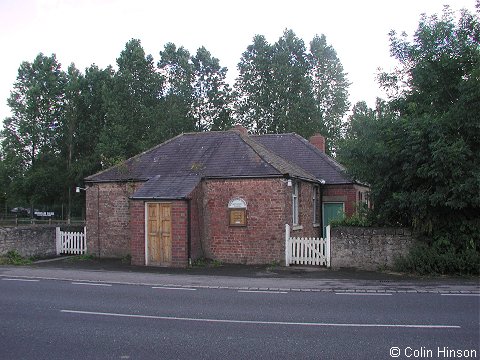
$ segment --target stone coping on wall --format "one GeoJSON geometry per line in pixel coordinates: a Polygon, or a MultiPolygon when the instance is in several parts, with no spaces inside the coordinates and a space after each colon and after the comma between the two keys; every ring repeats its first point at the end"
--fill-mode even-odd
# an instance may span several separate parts
{"type": "Polygon", "coordinates": [[[408,228],[381,227],[371,227],[349,226],[336,226],[332,227],[332,231],[339,231],[348,234],[368,236],[373,235],[389,235],[408,236],[412,236],[412,231],[408,228]]]}

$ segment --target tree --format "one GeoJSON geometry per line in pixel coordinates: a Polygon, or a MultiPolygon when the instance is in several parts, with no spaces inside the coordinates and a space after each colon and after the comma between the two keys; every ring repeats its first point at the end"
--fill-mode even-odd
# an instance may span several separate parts
{"type": "Polygon", "coordinates": [[[10,183],[10,181],[1,152],[0,153],[0,184],[3,184],[0,188],[0,213],[4,212],[5,216],[7,212],[8,202],[8,190],[10,183]]]}
{"type": "Polygon", "coordinates": [[[303,135],[311,135],[315,130],[315,121],[317,117],[308,73],[309,69],[304,42],[300,39],[290,30],[285,30],[283,36],[273,45],[268,44],[263,36],[255,35],[254,42],[243,54],[241,60],[238,65],[239,75],[235,85],[236,95],[236,113],[241,123],[255,133],[269,133],[296,132],[303,135]]]}
{"type": "Polygon", "coordinates": [[[163,106],[164,110],[162,116],[164,126],[161,131],[165,134],[166,138],[170,138],[184,132],[190,132],[195,131],[195,120],[190,112],[193,99],[193,91],[191,86],[193,79],[193,74],[194,70],[190,60],[190,53],[185,48],[181,47],[177,48],[175,44],[168,43],[164,46],[164,50],[160,52],[160,59],[157,65],[161,73],[165,79],[165,86],[163,96],[164,101],[163,106]]]}
{"type": "Polygon", "coordinates": [[[311,84],[309,77],[309,64],[305,46],[303,40],[299,39],[291,30],[286,30],[283,35],[273,46],[272,65],[274,84],[272,89],[275,93],[273,113],[273,117],[275,126],[268,130],[276,133],[289,132],[295,132],[308,137],[318,130],[320,126],[320,118],[315,107],[311,84]]]}
{"type": "Polygon", "coordinates": [[[342,118],[348,109],[348,84],[346,76],[333,48],[326,43],[325,36],[314,38],[310,44],[310,52],[307,52],[304,42],[295,35],[292,30],[285,30],[283,35],[275,44],[270,45],[263,36],[257,35],[244,53],[238,65],[239,76],[235,84],[236,101],[235,106],[236,114],[242,124],[255,133],[269,133],[296,132],[303,136],[308,137],[317,132],[321,132],[328,137],[327,152],[334,153],[342,133],[342,118]]]}
{"type": "Polygon", "coordinates": [[[393,94],[389,102],[375,111],[365,109],[363,105],[357,105],[352,118],[346,142],[342,145],[341,158],[351,171],[365,181],[371,184],[377,218],[385,222],[412,225],[437,243],[462,249],[478,248],[480,244],[480,121],[480,49],[478,45],[480,37],[479,18],[462,10],[457,23],[452,12],[446,6],[442,16],[422,17],[412,42],[408,41],[406,35],[397,36],[395,32],[390,33],[391,53],[401,64],[395,72],[379,74],[380,83],[393,94]]]}
{"type": "MultiPolygon", "coordinates": [[[[32,63],[24,62],[20,66],[15,84],[8,101],[12,113],[12,117],[5,119],[2,134],[2,149],[5,163],[10,174],[11,182],[10,187],[12,192],[22,196],[33,206],[33,202],[44,202],[48,203],[58,195],[58,188],[50,187],[44,176],[39,171],[46,158],[54,159],[59,157],[61,132],[58,130],[62,127],[64,106],[64,93],[66,77],[54,55],[48,57],[40,53],[32,63]],[[32,183],[42,187],[42,192],[37,194],[33,188],[32,183]]],[[[63,172],[55,172],[57,179],[61,179],[63,172]]]]}
{"type": "Polygon", "coordinates": [[[166,80],[163,111],[164,116],[165,130],[170,133],[169,138],[183,132],[219,130],[223,130],[231,127],[231,91],[225,80],[227,69],[220,66],[219,60],[211,56],[210,52],[203,47],[199,48],[195,56],[191,56],[189,52],[183,47],[178,48],[172,43],[167,43],[160,53],[161,58],[157,65],[166,80]]]}
{"type": "Polygon", "coordinates": [[[273,112],[274,100],[274,92],[272,88],[274,84],[273,75],[273,71],[271,66],[272,52],[272,47],[266,40],[264,36],[256,35],[253,40],[253,44],[248,46],[241,59],[238,65],[239,75],[235,84],[235,110],[238,120],[247,128],[256,133],[261,134],[272,132],[274,127],[274,116],[273,112]]]}
{"type": "Polygon", "coordinates": [[[143,151],[156,142],[151,135],[156,133],[158,105],[162,90],[163,79],[156,71],[152,56],[146,55],[139,40],[133,39],[128,42],[117,60],[118,70],[114,75],[111,86],[105,87],[104,99],[106,110],[106,124],[100,135],[100,140],[97,149],[102,156],[102,164],[110,165],[143,151]]]}
{"type": "Polygon", "coordinates": [[[343,67],[333,47],[327,44],[326,38],[324,35],[315,37],[310,43],[310,49],[309,58],[313,92],[318,113],[321,114],[324,134],[328,140],[330,152],[335,153],[338,148],[338,142],[343,137],[344,129],[343,117],[349,109],[350,104],[348,100],[348,88],[350,84],[347,80],[343,67]]]}
{"type": "Polygon", "coordinates": [[[94,173],[102,168],[102,155],[99,144],[101,134],[105,132],[107,127],[107,108],[104,99],[104,95],[108,88],[112,86],[114,72],[110,66],[105,69],[100,69],[96,65],[92,65],[85,70],[85,74],[78,78],[79,82],[79,93],[71,93],[78,103],[77,110],[79,120],[75,130],[74,143],[73,164],[74,180],[75,184],[80,184],[83,180],[83,178],[94,173]]]}
{"type": "Polygon", "coordinates": [[[61,69],[61,65],[56,61],[55,54],[48,57],[40,53],[35,59],[33,63],[23,62],[20,66],[14,88],[7,102],[12,112],[13,116],[5,122],[5,128],[4,137],[16,138],[15,155],[23,159],[26,165],[32,165],[40,152],[52,151],[51,143],[55,144],[58,134],[57,130],[62,116],[65,79],[65,74],[61,69]]]}
{"type": "Polygon", "coordinates": [[[103,99],[104,88],[108,86],[111,81],[112,75],[112,69],[100,70],[97,66],[93,65],[86,69],[84,76],[72,63],[69,67],[66,74],[67,80],[65,88],[64,120],[60,129],[61,135],[61,157],[65,163],[66,171],[66,180],[64,192],[64,197],[68,200],[67,213],[69,218],[71,212],[73,199],[73,210],[78,216],[82,207],[82,196],[72,196],[72,190],[83,182],[83,178],[101,169],[101,157],[96,151],[99,140],[99,134],[104,130],[106,115],[103,99]]]}
{"type": "Polygon", "coordinates": [[[194,71],[192,86],[193,86],[193,102],[191,110],[192,115],[196,122],[196,131],[225,130],[232,127],[231,110],[230,106],[232,101],[230,88],[226,81],[227,68],[220,66],[218,59],[211,56],[210,52],[203,47],[197,50],[196,55],[191,58],[194,71]]]}

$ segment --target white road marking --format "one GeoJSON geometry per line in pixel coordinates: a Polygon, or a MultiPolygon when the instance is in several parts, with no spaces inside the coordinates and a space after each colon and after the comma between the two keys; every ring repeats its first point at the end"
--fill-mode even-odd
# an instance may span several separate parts
{"type": "Polygon", "coordinates": [[[258,293],[275,294],[286,294],[289,292],[281,291],[270,291],[252,290],[238,290],[239,293],[258,293]]]}
{"type": "Polygon", "coordinates": [[[198,289],[194,288],[189,288],[173,287],[167,287],[159,286],[157,287],[152,287],[152,289],[156,289],[173,290],[182,290],[191,291],[195,291],[198,289]]]}
{"type": "Polygon", "coordinates": [[[390,296],[393,294],[391,293],[334,293],[337,295],[347,295],[364,296],[390,296]]]}
{"type": "Polygon", "coordinates": [[[4,278],[1,280],[8,281],[13,281],[30,282],[37,282],[40,280],[36,279],[31,279],[15,278],[4,278]]]}
{"type": "Polygon", "coordinates": [[[100,286],[109,287],[113,286],[111,284],[95,283],[91,283],[75,282],[70,283],[73,285],[78,285],[95,286],[100,286]]]}
{"type": "Polygon", "coordinates": [[[256,321],[246,320],[224,319],[196,318],[181,317],[161,316],[144,315],[134,314],[111,313],[99,312],[83,311],[63,309],[59,312],[84,315],[107,316],[113,317],[136,318],[143,319],[166,320],[215,323],[251,324],[256,325],[276,325],[299,326],[326,327],[367,327],[390,328],[411,328],[434,329],[460,329],[461,327],[456,325],[416,324],[394,324],[342,323],[293,322],[275,321],[256,321]]]}
{"type": "Polygon", "coordinates": [[[480,297],[480,294],[476,294],[472,293],[471,294],[461,293],[456,293],[458,294],[452,293],[442,293],[439,295],[446,296],[473,296],[480,297]]]}

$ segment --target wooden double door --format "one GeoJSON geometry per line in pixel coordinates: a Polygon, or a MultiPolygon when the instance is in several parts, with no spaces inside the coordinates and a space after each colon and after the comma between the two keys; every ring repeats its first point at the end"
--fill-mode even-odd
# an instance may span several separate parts
{"type": "Polygon", "coordinates": [[[147,203],[147,265],[170,265],[172,261],[172,203],[147,203]]]}

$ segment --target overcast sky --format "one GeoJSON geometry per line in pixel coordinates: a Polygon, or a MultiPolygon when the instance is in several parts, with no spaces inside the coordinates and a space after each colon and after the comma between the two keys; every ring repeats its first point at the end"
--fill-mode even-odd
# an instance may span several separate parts
{"type": "Polygon", "coordinates": [[[308,44],[316,34],[325,34],[328,43],[334,47],[351,83],[349,91],[351,104],[363,100],[373,106],[376,96],[383,96],[375,80],[375,75],[379,67],[390,69],[394,64],[389,55],[388,32],[393,29],[411,35],[416,30],[421,13],[433,14],[441,12],[444,4],[450,4],[454,10],[466,8],[473,12],[475,7],[475,0],[313,0],[243,0],[239,1],[213,0],[175,0],[0,0],[0,39],[2,52],[0,71],[0,122],[10,114],[6,101],[15,81],[18,69],[22,61],[32,62],[38,53],[43,52],[46,56],[55,53],[64,70],[73,62],[83,72],[85,68],[94,63],[102,68],[113,65],[129,39],[139,38],[147,54],[152,54],[156,63],[159,58],[158,53],[168,41],[194,52],[203,45],[229,69],[228,80],[232,85],[237,73],[236,66],[241,56],[256,34],[265,35],[270,43],[276,42],[286,28],[291,29],[308,44]]]}

